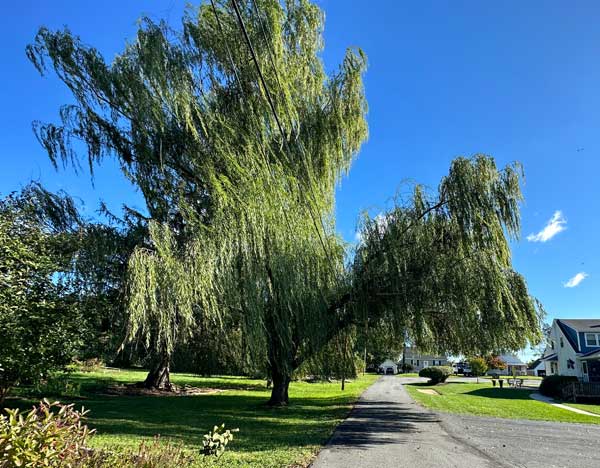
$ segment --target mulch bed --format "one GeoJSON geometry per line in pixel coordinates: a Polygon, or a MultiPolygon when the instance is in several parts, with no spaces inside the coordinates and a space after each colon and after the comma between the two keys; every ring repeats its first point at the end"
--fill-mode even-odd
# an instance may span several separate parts
{"type": "Polygon", "coordinates": [[[215,394],[225,391],[221,389],[206,387],[196,387],[187,385],[181,386],[172,385],[172,389],[170,390],[153,389],[144,387],[139,384],[121,384],[110,386],[101,393],[112,396],[189,396],[207,394],[215,394]]]}

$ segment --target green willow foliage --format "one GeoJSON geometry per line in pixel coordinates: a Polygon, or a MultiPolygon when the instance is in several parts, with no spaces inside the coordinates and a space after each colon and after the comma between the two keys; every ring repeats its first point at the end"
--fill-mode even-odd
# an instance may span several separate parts
{"type": "Polygon", "coordinates": [[[407,329],[411,341],[422,348],[454,353],[480,354],[494,350],[518,349],[540,340],[540,322],[543,312],[540,304],[529,296],[524,278],[512,270],[509,240],[519,236],[519,204],[522,198],[520,187],[521,168],[516,164],[499,171],[492,158],[479,155],[471,159],[457,158],[452,164],[449,175],[443,179],[435,196],[428,197],[421,186],[415,187],[413,199],[405,203],[400,202],[390,211],[373,219],[367,218],[363,222],[362,241],[354,261],[354,299],[370,315],[385,317],[398,336],[407,329]]]}
{"type": "Polygon", "coordinates": [[[79,164],[71,142],[81,139],[86,145],[90,169],[108,155],[117,157],[126,176],[143,191],[153,221],[151,249],[137,250],[130,262],[131,290],[131,337],[141,337],[158,353],[168,355],[188,328],[233,312],[243,316],[242,333],[251,359],[268,364],[275,383],[271,403],[287,403],[287,387],[293,371],[329,344],[333,347],[339,330],[368,321],[368,316],[389,318],[398,336],[404,338],[404,328],[418,344],[429,344],[453,350],[497,344],[510,347],[535,336],[536,314],[521,277],[512,272],[505,234],[517,234],[520,192],[517,174],[509,169],[499,173],[490,158],[457,161],[441,187],[439,208],[431,210],[423,191],[417,191],[413,205],[399,207],[385,216],[385,224],[365,220],[364,240],[350,269],[345,265],[346,247],[335,231],[333,213],[335,188],[367,137],[366,106],[362,78],[367,60],[360,50],[348,50],[339,69],[328,76],[321,61],[323,13],[307,0],[242,0],[210,2],[186,11],[180,31],[142,18],[136,38],[108,65],[98,51],[84,44],[68,30],[52,32],[42,28],[27,53],[34,65],[45,74],[48,62],[74,95],[77,104],[61,108],[61,125],[34,123],[35,131],[54,163],[79,164]],[[253,47],[246,45],[244,28],[253,47]]]}
{"type": "MultiPolygon", "coordinates": [[[[136,39],[108,66],[98,51],[83,44],[67,30],[54,32],[41,28],[27,55],[42,73],[48,61],[76,98],[77,105],[62,107],[62,125],[35,123],[35,131],[54,162],[78,163],[71,143],[75,138],[86,143],[90,168],[111,153],[117,156],[126,175],[143,190],[152,217],[177,229],[178,239],[187,238],[197,274],[192,278],[199,293],[199,313],[212,316],[232,308],[244,309],[249,342],[258,342],[257,353],[268,343],[270,362],[280,374],[290,375],[300,348],[313,346],[305,338],[322,335],[320,320],[337,294],[343,274],[344,247],[333,229],[334,188],[342,173],[348,170],[367,133],[362,75],[366,59],[360,51],[349,50],[339,70],[328,77],[321,61],[323,12],[306,0],[288,1],[283,5],[273,0],[238,2],[278,116],[272,112],[249,49],[245,47],[239,22],[229,1],[188,10],[180,32],[143,18],[136,39]]],[[[133,259],[132,282],[137,285],[136,271],[146,275],[146,267],[133,259]]],[[[146,302],[133,299],[134,316],[146,314],[138,308],[146,302]]],[[[148,285],[154,291],[159,283],[148,285]]]]}
{"type": "Polygon", "coordinates": [[[130,279],[129,284],[129,306],[130,314],[128,334],[129,338],[142,337],[146,348],[154,349],[159,357],[169,363],[177,343],[190,334],[195,322],[193,310],[196,299],[196,284],[192,281],[195,275],[194,263],[181,256],[171,230],[163,225],[151,221],[149,228],[153,244],[152,252],[144,248],[139,248],[134,251],[129,260],[130,279]]]}

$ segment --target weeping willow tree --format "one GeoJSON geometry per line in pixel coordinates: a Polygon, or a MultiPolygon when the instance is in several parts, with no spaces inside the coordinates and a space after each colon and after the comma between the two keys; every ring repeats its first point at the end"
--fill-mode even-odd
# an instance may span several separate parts
{"type": "Polygon", "coordinates": [[[129,260],[129,308],[130,314],[127,336],[129,340],[141,339],[146,349],[150,350],[154,358],[151,369],[144,383],[148,388],[171,389],[170,374],[170,365],[176,345],[185,341],[191,334],[195,323],[194,308],[196,304],[194,283],[188,280],[188,275],[192,277],[196,274],[193,268],[194,264],[181,255],[174,237],[169,227],[152,221],[149,228],[152,241],[152,250],[139,247],[134,251],[129,260]]]}
{"type": "MultiPolygon", "coordinates": [[[[72,141],[84,141],[90,169],[107,157],[117,157],[125,175],[139,187],[146,199],[150,216],[172,233],[158,236],[172,247],[139,253],[131,260],[132,303],[131,336],[143,337],[159,356],[168,354],[186,327],[233,312],[243,317],[242,331],[250,357],[267,364],[274,382],[270,404],[287,404],[289,383],[294,370],[334,342],[349,327],[362,325],[369,316],[389,317],[402,339],[405,327],[417,341],[435,341],[442,315],[455,314],[447,325],[457,327],[502,315],[525,326],[520,341],[530,337],[536,325],[524,282],[511,272],[505,234],[515,235],[518,225],[519,180],[496,171],[490,159],[457,162],[446,182],[437,211],[420,191],[411,207],[400,207],[385,217],[386,225],[365,221],[363,243],[352,266],[345,265],[346,247],[335,231],[333,212],[336,183],[349,169],[367,135],[366,108],[362,78],[367,62],[361,51],[349,49],[337,71],[327,74],[321,61],[323,13],[307,0],[248,0],[214,1],[188,10],[178,31],[143,18],[135,38],[111,64],[67,30],[53,32],[42,28],[26,53],[42,74],[50,65],[72,92],[77,104],[63,107],[61,124],[34,123],[35,132],[55,163],[79,164],[72,141]],[[453,281],[466,295],[451,289],[450,277],[439,290],[438,268],[449,268],[457,246],[480,257],[496,256],[481,263],[482,277],[494,285],[489,292],[476,294],[482,283],[471,271],[453,281]],[[415,292],[409,302],[398,299],[406,289],[415,292]],[[429,268],[417,252],[428,248],[429,268]],[[405,258],[405,243],[412,254],[405,258]]],[[[458,348],[468,344],[462,329],[449,332],[460,340],[454,345],[448,337],[439,344],[458,348]]],[[[497,341],[507,333],[493,323],[497,341]]],[[[484,335],[481,347],[491,341],[484,335]]],[[[519,342],[516,336],[506,346],[519,342]]]]}
{"type": "MultiPolygon", "coordinates": [[[[274,403],[287,402],[287,389],[292,371],[325,337],[323,321],[345,282],[343,244],[334,231],[333,209],[335,184],[348,168],[367,134],[362,77],[366,60],[360,51],[349,49],[338,71],[327,76],[321,60],[323,14],[307,0],[287,1],[261,0],[237,2],[212,2],[187,11],[180,31],[143,18],[136,39],[108,65],[98,51],[84,44],[68,30],[52,32],[42,28],[26,53],[43,74],[50,65],[72,92],[77,103],[61,108],[61,125],[34,123],[35,132],[55,163],[78,164],[73,141],[83,141],[87,146],[87,162],[91,168],[110,155],[118,158],[124,172],[144,193],[151,217],[170,226],[180,244],[187,244],[198,274],[181,279],[192,281],[199,292],[197,314],[210,317],[236,308],[244,311],[246,335],[258,359],[266,359],[274,379],[274,403]]],[[[135,277],[143,268],[132,268],[132,284],[144,284],[135,277]]]]}
{"type": "Polygon", "coordinates": [[[499,171],[491,157],[478,155],[470,159],[461,157],[453,161],[449,174],[441,182],[436,194],[427,194],[422,186],[415,187],[413,197],[405,202],[399,200],[393,209],[374,218],[365,218],[362,230],[362,239],[353,264],[353,300],[371,316],[385,319],[397,337],[406,331],[408,340],[420,348],[454,354],[480,354],[496,350],[517,350],[540,340],[540,322],[543,312],[541,305],[529,295],[524,278],[512,269],[509,240],[518,238],[520,228],[519,207],[522,197],[520,188],[521,168],[517,163],[499,171]]]}

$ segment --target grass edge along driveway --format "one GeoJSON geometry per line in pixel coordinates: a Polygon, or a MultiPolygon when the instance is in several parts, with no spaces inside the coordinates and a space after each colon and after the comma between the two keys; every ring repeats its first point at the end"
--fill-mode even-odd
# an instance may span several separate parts
{"type": "Polygon", "coordinates": [[[555,407],[549,404],[531,399],[532,390],[494,387],[488,382],[478,384],[451,382],[445,384],[434,386],[418,383],[404,385],[411,397],[420,404],[435,411],[491,417],[514,419],[522,419],[593,424],[600,424],[600,418],[582,415],[555,407]],[[418,391],[425,389],[434,389],[439,395],[426,394],[418,391]]]}
{"type": "MultiPolygon", "coordinates": [[[[103,447],[112,451],[135,450],[142,441],[149,442],[158,434],[161,440],[182,444],[186,451],[198,453],[201,446],[202,436],[216,424],[226,423],[226,428],[241,429],[218,462],[198,456],[194,467],[216,466],[220,468],[239,467],[263,467],[306,466],[329,438],[338,424],[345,418],[357,399],[379,376],[368,374],[346,384],[346,391],[341,391],[339,382],[329,383],[293,382],[290,386],[290,405],[285,408],[270,408],[265,405],[270,392],[265,386],[265,381],[241,377],[222,376],[218,377],[201,377],[190,374],[172,374],[172,381],[177,384],[223,390],[219,393],[184,396],[111,396],[102,393],[108,384],[138,382],[145,377],[145,371],[117,370],[104,370],[99,372],[71,374],[69,378],[81,385],[82,399],[71,400],[78,409],[83,405],[90,410],[87,424],[98,431],[91,441],[92,446],[103,447]]],[[[39,399],[9,399],[4,406],[28,409],[39,399]]],[[[49,397],[49,399],[67,402],[67,398],[49,397]]]]}

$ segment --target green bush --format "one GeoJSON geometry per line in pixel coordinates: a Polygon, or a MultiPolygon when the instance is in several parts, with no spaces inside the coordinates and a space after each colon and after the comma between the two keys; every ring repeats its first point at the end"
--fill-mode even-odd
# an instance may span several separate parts
{"type": "Polygon", "coordinates": [[[430,366],[420,370],[419,375],[421,377],[425,377],[430,379],[428,383],[434,385],[445,382],[448,377],[452,374],[452,368],[447,366],[430,366]]]}
{"type": "Polygon", "coordinates": [[[59,397],[75,397],[80,396],[81,384],[70,380],[68,374],[54,374],[49,376],[46,380],[36,383],[33,388],[33,394],[42,397],[52,396],[59,397]]]}
{"type": "Polygon", "coordinates": [[[478,377],[484,375],[487,370],[488,370],[488,366],[485,359],[481,357],[474,357],[468,360],[468,364],[471,370],[472,375],[478,377]]]}
{"type": "Polygon", "coordinates": [[[555,398],[560,398],[562,395],[562,390],[564,386],[572,382],[578,382],[578,378],[574,376],[558,375],[551,375],[545,377],[542,381],[539,388],[539,392],[544,395],[555,398]]]}
{"type": "Polygon", "coordinates": [[[64,467],[78,466],[81,459],[87,455],[86,440],[94,432],[82,423],[87,412],[74,410],[73,405],[62,405],[57,402],[52,403],[44,400],[26,414],[21,413],[18,409],[13,410],[5,409],[7,415],[0,415],[0,467],[35,467],[40,466],[51,467],[66,466],[64,467]]]}

